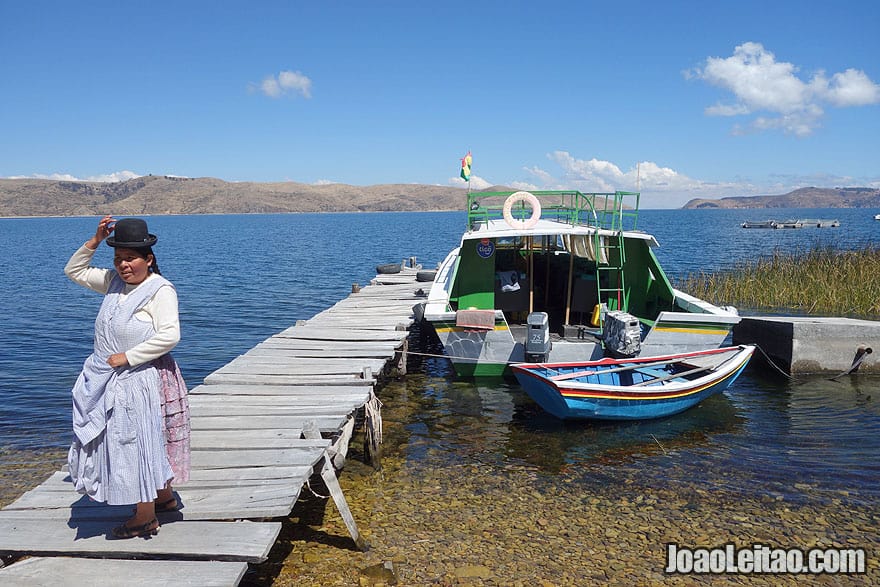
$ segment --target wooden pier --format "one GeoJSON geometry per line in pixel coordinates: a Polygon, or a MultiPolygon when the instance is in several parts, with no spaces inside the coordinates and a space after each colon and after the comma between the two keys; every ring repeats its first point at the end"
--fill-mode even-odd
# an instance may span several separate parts
{"type": "Polygon", "coordinates": [[[311,475],[320,474],[357,546],[364,546],[336,477],[336,469],[343,463],[359,412],[365,413],[365,431],[371,433],[366,445],[375,447],[380,440],[381,421],[374,389],[382,374],[394,366],[405,372],[408,330],[413,322],[413,307],[423,301],[417,277],[419,267],[405,267],[398,273],[378,276],[365,288],[353,286],[351,295],[330,308],[266,340],[206,377],[204,383],[189,391],[192,431],[192,470],[190,482],[173,485],[182,507],[178,512],[159,514],[161,530],[154,538],[108,539],[109,529],[131,516],[131,507],[95,503],[76,493],[63,469],[0,511],[0,555],[14,560],[0,571],[0,584],[21,585],[87,584],[92,585],[238,585],[250,563],[264,562],[282,527],[278,519],[288,516],[311,475]]]}

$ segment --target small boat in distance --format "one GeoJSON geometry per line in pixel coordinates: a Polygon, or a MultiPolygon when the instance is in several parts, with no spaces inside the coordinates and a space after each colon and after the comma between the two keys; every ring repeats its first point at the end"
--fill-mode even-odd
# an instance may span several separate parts
{"type": "Polygon", "coordinates": [[[804,225],[802,221],[795,219],[790,219],[784,221],[775,223],[774,228],[779,229],[796,229],[803,228],[804,225]]]}
{"type": "Polygon", "coordinates": [[[774,220],[758,221],[748,221],[748,220],[742,223],[742,228],[758,228],[769,229],[776,228],[776,223],[774,220]]]}
{"type": "Polygon", "coordinates": [[[606,358],[594,361],[563,363],[519,363],[511,366],[513,373],[528,395],[546,411],[561,419],[633,420],[659,418],[679,413],[728,388],[745,368],[756,348],[752,345],[735,346],[666,356],[625,359],[606,358]]]}
{"type": "Polygon", "coordinates": [[[880,214],[875,214],[874,216],[874,220],[879,221],[880,221],[880,214]]]}

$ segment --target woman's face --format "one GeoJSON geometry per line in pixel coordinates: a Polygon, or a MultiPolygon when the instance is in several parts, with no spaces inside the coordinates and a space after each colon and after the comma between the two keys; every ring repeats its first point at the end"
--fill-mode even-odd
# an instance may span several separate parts
{"type": "Polygon", "coordinates": [[[143,253],[133,249],[121,248],[116,248],[114,256],[114,265],[117,272],[122,279],[128,284],[135,285],[139,284],[145,280],[149,274],[149,267],[152,265],[153,259],[152,255],[143,256],[143,253]]]}

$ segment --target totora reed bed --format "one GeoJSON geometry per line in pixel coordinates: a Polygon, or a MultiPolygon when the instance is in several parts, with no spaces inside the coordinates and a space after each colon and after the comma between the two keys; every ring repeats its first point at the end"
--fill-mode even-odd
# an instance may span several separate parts
{"type": "Polygon", "coordinates": [[[857,250],[838,250],[830,246],[814,246],[806,252],[784,252],[777,250],[772,255],[738,263],[733,269],[719,272],[700,272],[687,275],[676,287],[716,304],[730,304],[744,309],[793,311],[808,314],[836,315],[871,318],[880,315],[880,247],[872,244],[857,250]]]}

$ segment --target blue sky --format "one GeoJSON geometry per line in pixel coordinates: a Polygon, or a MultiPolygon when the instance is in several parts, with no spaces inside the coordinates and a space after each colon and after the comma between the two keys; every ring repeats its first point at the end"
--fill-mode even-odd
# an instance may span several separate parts
{"type": "Polygon", "coordinates": [[[162,2],[30,2],[0,2],[0,176],[116,180],[149,173],[241,181],[339,182],[360,185],[403,183],[458,185],[459,160],[469,149],[473,155],[473,189],[501,183],[519,189],[642,190],[644,208],[678,207],[691,198],[784,193],[801,186],[880,186],[880,4],[873,2],[752,1],[722,2],[308,2],[162,2]]]}

